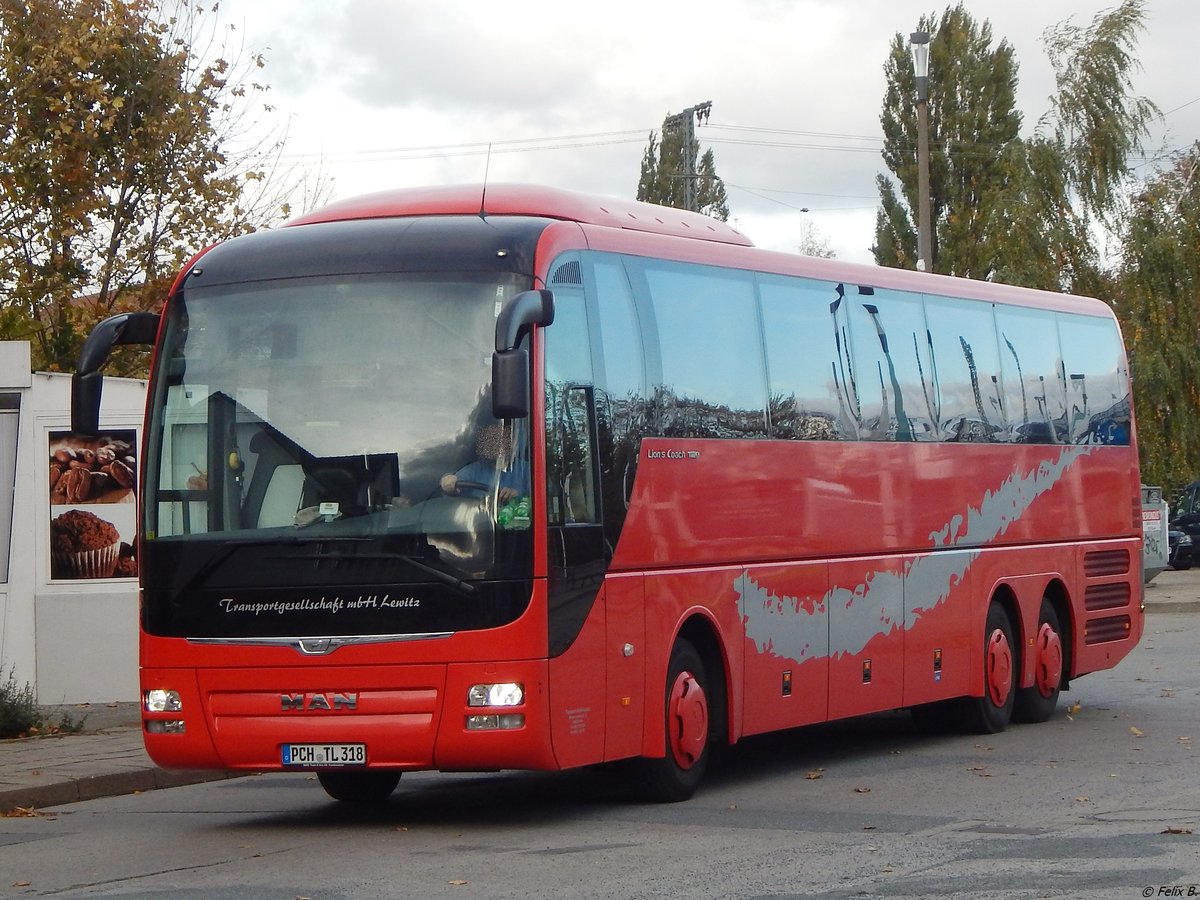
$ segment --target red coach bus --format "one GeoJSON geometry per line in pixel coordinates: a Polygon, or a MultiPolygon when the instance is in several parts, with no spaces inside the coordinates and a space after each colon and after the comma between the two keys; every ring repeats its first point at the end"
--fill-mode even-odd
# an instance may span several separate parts
{"type": "Polygon", "coordinates": [[[335,204],[280,229],[243,236],[200,253],[179,277],[162,313],[116,316],[97,327],[81,354],[73,401],[76,431],[95,431],[102,364],[115,344],[154,343],[140,498],[141,664],[146,749],[161,766],[257,771],[314,770],[331,797],[360,802],[388,797],[404,770],[553,769],[627,760],[645,797],[680,801],[694,792],[713,748],[753,734],[904,707],[923,721],[994,733],[1012,720],[1047,720],[1070,679],[1114,665],[1136,645],[1143,628],[1140,497],[1127,361],[1112,311],[1093,299],[761,251],[724,224],[677,210],[534,187],[497,185],[391,192],[335,204]]]}

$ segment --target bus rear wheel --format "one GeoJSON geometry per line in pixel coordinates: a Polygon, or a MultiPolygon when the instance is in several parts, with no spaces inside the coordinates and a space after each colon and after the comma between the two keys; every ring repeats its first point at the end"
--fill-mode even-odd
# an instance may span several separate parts
{"type": "Polygon", "coordinates": [[[1059,619],[1053,606],[1048,599],[1043,599],[1039,615],[1038,629],[1032,650],[1034,669],[1034,684],[1017,692],[1013,718],[1017,721],[1036,723],[1048,720],[1056,708],[1061,690],[1064,666],[1064,648],[1059,619]]]}
{"type": "Polygon", "coordinates": [[[710,757],[710,690],[703,661],[690,641],[680,639],[674,647],[668,667],[665,696],[665,713],[666,735],[664,757],[639,760],[641,797],[650,802],[679,802],[690,798],[702,780],[710,757]]]}
{"type": "Polygon", "coordinates": [[[989,609],[984,631],[983,655],[984,696],[964,698],[962,702],[963,724],[970,732],[987,734],[1003,731],[1011,720],[1016,697],[1017,656],[1013,638],[1013,631],[1008,615],[999,604],[993,603],[989,609]]]}
{"type": "Polygon", "coordinates": [[[317,778],[322,787],[331,798],[343,802],[357,804],[383,803],[392,793],[400,781],[401,773],[387,770],[347,771],[322,770],[317,772],[317,778]]]}

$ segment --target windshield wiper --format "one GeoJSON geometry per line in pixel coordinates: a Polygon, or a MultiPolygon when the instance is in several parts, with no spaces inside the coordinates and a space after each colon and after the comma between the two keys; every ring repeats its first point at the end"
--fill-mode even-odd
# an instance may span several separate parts
{"type": "MultiPolygon", "coordinates": [[[[434,565],[423,556],[394,552],[345,553],[339,552],[329,552],[320,549],[302,555],[308,558],[338,560],[374,560],[401,561],[468,596],[475,594],[478,588],[451,571],[434,565]]],[[[336,537],[319,537],[300,539],[304,543],[348,543],[359,544],[373,540],[371,538],[340,536],[336,537]]]]}
{"type": "Polygon", "coordinates": [[[176,598],[192,589],[203,579],[210,574],[237,551],[245,547],[260,543],[253,540],[230,540],[220,544],[218,550],[201,563],[197,569],[188,577],[184,584],[173,592],[172,599],[176,598]]]}
{"type": "Polygon", "coordinates": [[[400,560],[469,596],[476,593],[477,587],[473,584],[460,578],[452,572],[433,566],[419,557],[412,555],[393,553],[358,554],[352,558],[395,560],[400,560]]]}

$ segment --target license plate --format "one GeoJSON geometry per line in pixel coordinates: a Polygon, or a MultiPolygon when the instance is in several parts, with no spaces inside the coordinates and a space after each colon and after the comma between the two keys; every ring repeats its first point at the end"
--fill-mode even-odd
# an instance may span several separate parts
{"type": "Polygon", "coordinates": [[[303,744],[286,744],[282,746],[282,764],[288,766],[357,766],[366,764],[366,745],[361,743],[337,743],[331,744],[305,743],[303,744]]]}

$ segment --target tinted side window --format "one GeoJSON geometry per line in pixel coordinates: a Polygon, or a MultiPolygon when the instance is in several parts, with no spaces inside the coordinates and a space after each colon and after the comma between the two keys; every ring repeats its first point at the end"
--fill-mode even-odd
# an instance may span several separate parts
{"type": "Polygon", "coordinates": [[[946,441],[989,442],[1007,440],[1007,425],[1000,385],[1000,364],[993,310],[990,304],[965,302],[937,296],[926,296],[926,315],[932,339],[932,363],[936,368],[936,389],[934,403],[940,439],[946,441]]]}
{"type": "Polygon", "coordinates": [[[1003,392],[1009,419],[1011,440],[1023,443],[1052,443],[1059,440],[1054,423],[1064,421],[1065,408],[1062,390],[1060,352],[1055,316],[1051,311],[1017,307],[997,306],[995,315],[1000,341],[1003,377],[1003,392]]]}
{"type": "Polygon", "coordinates": [[[626,273],[619,259],[592,255],[588,275],[593,280],[588,292],[595,297],[596,323],[601,351],[601,360],[597,383],[613,398],[625,398],[644,397],[646,384],[643,357],[642,330],[638,320],[626,273]]]}
{"type": "Polygon", "coordinates": [[[555,320],[543,333],[545,341],[545,389],[548,508],[550,525],[596,521],[596,511],[590,429],[586,400],[593,377],[590,336],[582,289],[558,284],[555,288],[555,320]]]}
{"type": "Polygon", "coordinates": [[[864,418],[862,436],[876,440],[938,440],[934,410],[934,386],[930,343],[921,296],[885,290],[845,285],[854,359],[858,374],[857,385],[864,418]]]}
{"type": "Polygon", "coordinates": [[[752,275],[741,272],[658,262],[637,261],[632,264],[640,273],[648,294],[658,340],[661,381],[655,387],[659,433],[668,436],[715,437],[766,437],[766,385],[752,275]]]}
{"type": "Polygon", "coordinates": [[[767,363],[770,404],[771,432],[773,437],[791,439],[849,439],[855,435],[844,399],[839,397],[838,357],[834,335],[835,323],[829,304],[837,300],[834,285],[802,279],[764,276],[758,281],[767,363]]]}
{"type": "Polygon", "coordinates": [[[651,410],[647,395],[644,332],[622,259],[611,254],[585,253],[583,275],[588,295],[592,329],[593,349],[597,350],[595,406],[603,515],[607,540],[612,547],[618,543],[636,472],[641,438],[651,431],[651,410]]]}
{"type": "Polygon", "coordinates": [[[554,290],[555,306],[554,323],[544,330],[546,374],[547,384],[559,383],[591,384],[593,380],[590,337],[582,289],[556,286],[554,290]]]}
{"type": "Polygon", "coordinates": [[[1058,318],[1067,396],[1066,432],[1068,440],[1075,443],[1128,444],[1130,439],[1130,402],[1128,376],[1116,324],[1111,319],[1060,314],[1058,318]]]}

